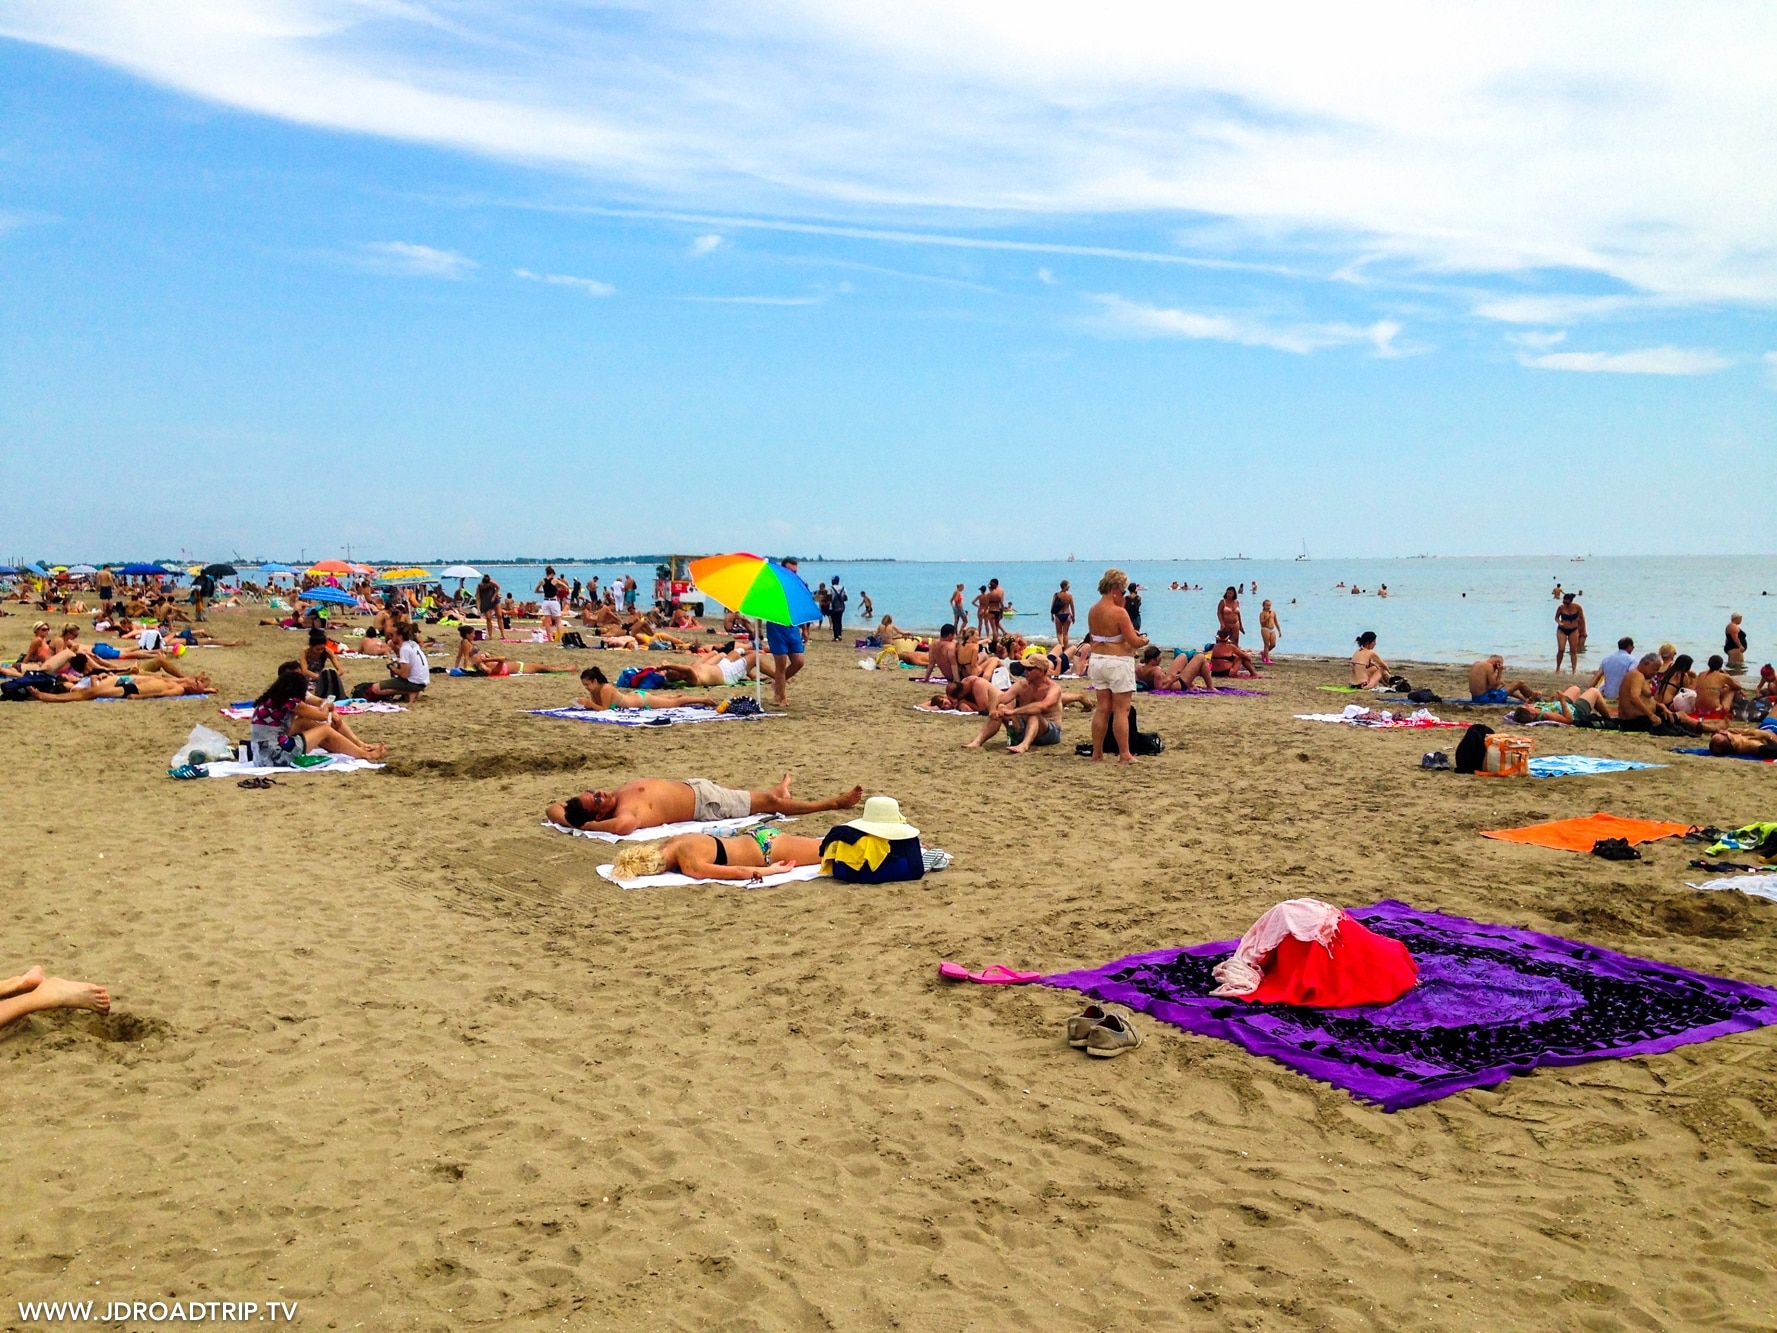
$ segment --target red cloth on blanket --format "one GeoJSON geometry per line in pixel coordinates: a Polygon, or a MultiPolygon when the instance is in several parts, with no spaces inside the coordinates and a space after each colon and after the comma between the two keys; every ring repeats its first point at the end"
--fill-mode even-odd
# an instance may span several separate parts
{"type": "Polygon", "coordinates": [[[1390,1003],[1414,987],[1418,977],[1417,965],[1402,942],[1374,934],[1349,915],[1343,915],[1330,947],[1288,936],[1264,963],[1264,976],[1257,991],[1242,998],[1253,1003],[1282,1003],[1327,1008],[1390,1003]]]}

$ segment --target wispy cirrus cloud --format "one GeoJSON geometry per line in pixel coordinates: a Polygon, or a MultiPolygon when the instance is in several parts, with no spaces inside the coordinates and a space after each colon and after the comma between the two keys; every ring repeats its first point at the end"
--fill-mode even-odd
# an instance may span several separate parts
{"type": "Polygon", "coordinates": [[[1199,220],[1231,236],[1231,258],[1294,248],[1323,271],[1395,264],[1429,275],[1575,268],[1671,301],[1777,303],[1777,79],[1777,7],[1532,1],[1347,7],[1282,0],[1231,6],[1200,0],[1131,0],[1107,10],[1052,0],[908,0],[889,9],[841,0],[784,0],[756,8],[693,0],[670,6],[264,0],[146,6],[131,0],[0,0],[0,33],[84,54],[203,99],[296,122],[433,144],[595,178],[659,203],[903,226],[943,215],[1033,226],[1119,215],[1199,220]]]}
{"type": "Polygon", "coordinates": [[[705,234],[695,238],[689,248],[690,255],[694,258],[703,258],[721,248],[724,243],[724,238],[718,234],[705,234]]]}
{"type": "Polygon", "coordinates": [[[1335,322],[1280,324],[1249,315],[1212,314],[1133,302],[1116,295],[1098,295],[1091,298],[1103,312],[1094,327],[1115,336],[1219,341],[1304,355],[1335,347],[1368,344],[1378,356],[1393,357],[1405,354],[1394,344],[1403,327],[1397,322],[1385,319],[1366,326],[1335,322]]]}
{"type": "Polygon", "coordinates": [[[1711,349],[1657,346],[1620,352],[1575,351],[1528,354],[1520,357],[1521,363],[1532,368],[1575,372],[1668,376],[1698,376],[1719,372],[1733,365],[1733,360],[1711,349]]]}
{"type": "Polygon", "coordinates": [[[480,266],[475,260],[458,252],[409,242],[390,241],[369,243],[359,246],[360,265],[376,272],[400,276],[424,277],[457,280],[480,266]]]}
{"type": "Polygon", "coordinates": [[[1504,323],[1560,325],[1651,311],[1661,303],[1646,297],[1623,295],[1597,296],[1548,295],[1522,295],[1483,300],[1474,306],[1474,313],[1482,318],[1504,323]]]}
{"type": "Polygon", "coordinates": [[[580,290],[589,296],[601,298],[613,295],[616,289],[613,285],[596,279],[560,274],[539,274],[523,268],[513,269],[514,276],[524,280],[580,290]]]}

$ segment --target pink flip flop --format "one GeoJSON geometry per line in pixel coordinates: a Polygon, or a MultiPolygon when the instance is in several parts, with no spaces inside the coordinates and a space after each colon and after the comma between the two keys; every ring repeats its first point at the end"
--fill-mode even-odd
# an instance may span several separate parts
{"type": "Polygon", "coordinates": [[[949,961],[939,963],[938,972],[942,979],[953,981],[966,981],[978,984],[995,985],[1027,984],[1040,979],[1041,973],[1016,971],[999,964],[990,965],[979,973],[970,973],[962,966],[949,961]]]}

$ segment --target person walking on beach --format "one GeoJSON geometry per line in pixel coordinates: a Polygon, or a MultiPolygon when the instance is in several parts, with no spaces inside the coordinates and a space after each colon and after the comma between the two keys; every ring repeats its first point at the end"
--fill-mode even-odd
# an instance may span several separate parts
{"type": "Polygon", "coordinates": [[[1075,604],[1069,581],[1064,579],[1060,583],[1059,588],[1052,598],[1050,614],[1056,631],[1058,651],[1063,655],[1067,653],[1071,626],[1075,618],[1075,604]]]}
{"type": "Polygon", "coordinates": [[[874,609],[873,604],[866,590],[860,590],[860,611],[866,623],[874,619],[874,609]]]}
{"type": "MultiPolygon", "coordinates": [[[[804,664],[805,645],[799,627],[767,623],[766,628],[767,644],[773,663],[771,673],[774,703],[781,708],[787,702],[787,681],[801,671],[804,664]]],[[[799,565],[795,557],[789,557],[780,562],[783,567],[799,578],[799,565]]]]}
{"type": "Polygon", "coordinates": [[[1241,635],[1245,630],[1237,592],[1235,586],[1228,586],[1217,608],[1218,628],[1228,632],[1232,643],[1238,645],[1241,635]]]}
{"type": "Polygon", "coordinates": [[[96,577],[96,585],[104,615],[109,618],[115,598],[116,576],[108,566],[100,569],[96,577]]]}
{"type": "Polygon", "coordinates": [[[486,635],[491,640],[497,637],[504,641],[504,630],[497,623],[500,612],[500,586],[487,574],[483,574],[475,592],[477,608],[486,623],[486,635]]]}
{"type": "Polygon", "coordinates": [[[1125,608],[1129,615],[1132,623],[1139,632],[1141,628],[1141,605],[1140,584],[1131,583],[1126,593],[1125,600],[1125,608]]]}
{"type": "Polygon", "coordinates": [[[956,630],[960,632],[967,627],[967,616],[965,606],[965,587],[964,583],[957,583],[950,600],[951,620],[956,630]]]}
{"type": "Polygon", "coordinates": [[[1115,740],[1121,764],[1135,762],[1129,747],[1128,719],[1136,688],[1135,656],[1148,642],[1133,625],[1123,604],[1129,579],[1121,570],[1108,569],[1099,582],[1100,599],[1088,611],[1088,641],[1092,649],[1087,672],[1095,691],[1095,709],[1092,724],[1092,761],[1101,762],[1108,733],[1115,740]]]}
{"type": "Polygon", "coordinates": [[[1271,654],[1280,639],[1280,623],[1269,599],[1265,599],[1262,604],[1259,620],[1262,642],[1261,663],[1269,666],[1272,662],[1271,654]]]}
{"type": "Polygon", "coordinates": [[[833,641],[838,642],[842,639],[844,614],[848,599],[848,594],[842,584],[840,577],[835,574],[829,592],[827,614],[831,625],[833,641]]]}
{"type": "Polygon", "coordinates": [[[1577,675],[1577,660],[1586,632],[1586,625],[1583,607],[1578,604],[1575,593],[1563,593],[1555,612],[1555,622],[1557,630],[1557,660],[1555,671],[1559,672],[1565,653],[1570,663],[1570,671],[1577,675]]]}

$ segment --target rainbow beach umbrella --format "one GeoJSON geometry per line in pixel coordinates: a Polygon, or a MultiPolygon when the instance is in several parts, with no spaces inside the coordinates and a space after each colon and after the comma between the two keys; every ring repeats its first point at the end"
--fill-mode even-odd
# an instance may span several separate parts
{"type": "MultiPolygon", "coordinates": [[[[774,561],[745,552],[708,557],[690,562],[689,569],[693,582],[705,595],[739,614],[759,621],[788,626],[816,622],[822,617],[809,589],[797,574],[774,561]]],[[[756,673],[756,699],[762,699],[765,645],[763,633],[754,638],[761,666],[756,673]]]]}
{"type": "Polygon", "coordinates": [[[822,619],[811,593],[799,576],[776,562],[744,552],[708,557],[690,562],[689,571],[698,589],[720,604],[747,617],[779,625],[799,625],[822,619]]]}

